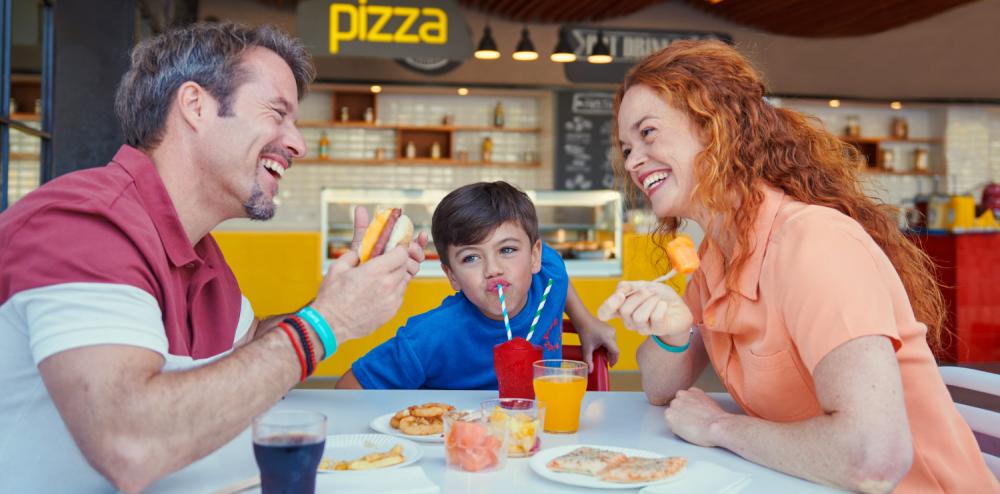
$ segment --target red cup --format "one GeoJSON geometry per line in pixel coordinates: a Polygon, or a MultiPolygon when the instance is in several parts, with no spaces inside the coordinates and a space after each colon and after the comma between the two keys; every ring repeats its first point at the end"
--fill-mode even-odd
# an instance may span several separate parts
{"type": "Polygon", "coordinates": [[[531,344],[523,338],[517,337],[504,343],[495,345],[493,350],[494,366],[498,381],[499,398],[515,398],[534,399],[533,376],[533,362],[543,359],[543,350],[541,346],[531,344]]]}

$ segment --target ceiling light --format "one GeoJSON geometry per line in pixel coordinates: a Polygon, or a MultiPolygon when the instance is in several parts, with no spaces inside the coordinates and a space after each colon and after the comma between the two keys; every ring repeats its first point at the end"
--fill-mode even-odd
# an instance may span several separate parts
{"type": "Polygon", "coordinates": [[[527,28],[522,29],[522,36],[512,56],[515,60],[522,61],[533,61],[538,59],[539,55],[534,46],[530,38],[527,28]]]}
{"type": "Polygon", "coordinates": [[[458,95],[463,96],[465,96],[469,94],[469,89],[464,87],[461,87],[457,89],[457,91],[458,95]]]}
{"type": "Polygon", "coordinates": [[[382,91],[382,87],[379,85],[372,85],[370,88],[371,92],[377,94],[381,92],[382,91]]]}
{"type": "Polygon", "coordinates": [[[603,39],[603,31],[599,29],[597,42],[593,46],[590,54],[587,59],[589,63],[598,64],[604,64],[611,63],[613,59],[610,53],[610,49],[603,39]]]}
{"type": "Polygon", "coordinates": [[[903,107],[900,101],[893,101],[890,103],[890,107],[894,110],[899,110],[903,107]]]}
{"type": "Polygon", "coordinates": [[[828,105],[832,108],[839,108],[841,104],[840,100],[838,99],[830,99],[828,105]]]}
{"type": "Polygon", "coordinates": [[[497,48],[495,40],[493,39],[490,27],[487,25],[484,30],[483,36],[480,41],[477,49],[474,54],[475,58],[483,60],[494,60],[500,58],[501,55],[497,48]]]}
{"type": "Polygon", "coordinates": [[[554,62],[564,63],[571,62],[575,62],[577,57],[570,44],[568,33],[565,28],[561,28],[559,32],[558,40],[557,44],[549,58],[554,62]]]}

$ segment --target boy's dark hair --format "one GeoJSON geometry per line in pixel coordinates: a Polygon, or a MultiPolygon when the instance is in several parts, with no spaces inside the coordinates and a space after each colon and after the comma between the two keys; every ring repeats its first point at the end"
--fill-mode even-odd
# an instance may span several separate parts
{"type": "Polygon", "coordinates": [[[447,246],[460,246],[480,243],[497,228],[504,223],[512,221],[518,223],[527,234],[532,245],[539,239],[538,222],[534,205],[526,194],[506,181],[473,183],[459,188],[449,193],[438,205],[432,217],[432,237],[442,263],[450,268],[447,246]]]}

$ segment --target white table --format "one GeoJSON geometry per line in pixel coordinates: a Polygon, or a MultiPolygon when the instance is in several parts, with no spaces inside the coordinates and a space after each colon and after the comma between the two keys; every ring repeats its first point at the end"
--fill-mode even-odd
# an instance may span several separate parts
{"type": "MultiPolygon", "coordinates": [[[[687,457],[689,461],[707,460],[735,471],[750,474],[753,478],[741,493],[810,492],[836,492],[831,489],[783,474],[749,462],[723,449],[698,447],[675,437],[668,429],[663,418],[663,407],[650,406],[642,392],[590,392],[585,395],[579,433],[570,435],[545,434],[542,439],[542,448],[583,443],[634,448],[687,457]]],[[[349,434],[373,432],[367,427],[372,418],[415,404],[434,401],[450,403],[459,408],[478,408],[481,401],[496,397],[496,391],[367,391],[295,390],[277,405],[275,409],[306,409],[324,412],[328,418],[328,434],[349,434]]],[[[424,456],[418,463],[430,479],[441,487],[441,493],[519,493],[603,492],[560,484],[542,478],[530,470],[526,459],[510,459],[504,469],[493,473],[467,473],[446,469],[441,444],[423,444],[424,456]]],[[[159,493],[186,493],[211,492],[231,485],[258,473],[253,454],[249,428],[219,450],[155,484],[146,492],[159,493]]],[[[731,411],[736,411],[728,395],[712,393],[713,397],[731,411]]],[[[614,492],[632,493],[637,490],[619,490],[614,492]]]]}

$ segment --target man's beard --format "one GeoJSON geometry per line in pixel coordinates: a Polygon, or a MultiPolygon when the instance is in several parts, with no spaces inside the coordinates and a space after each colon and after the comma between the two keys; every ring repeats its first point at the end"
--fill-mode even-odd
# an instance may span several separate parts
{"type": "Polygon", "coordinates": [[[273,201],[267,198],[259,184],[255,184],[250,196],[243,205],[245,211],[251,220],[269,220],[275,215],[276,207],[273,201]]]}

